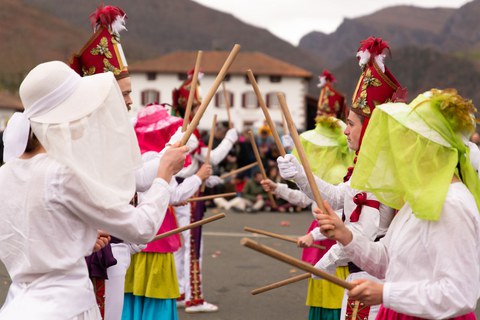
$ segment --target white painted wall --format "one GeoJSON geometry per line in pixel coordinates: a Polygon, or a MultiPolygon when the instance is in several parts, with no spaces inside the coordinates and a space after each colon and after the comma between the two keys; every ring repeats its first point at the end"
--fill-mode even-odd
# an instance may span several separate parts
{"type": "MultiPolygon", "coordinates": [[[[264,99],[266,102],[266,94],[273,92],[283,92],[296,126],[302,132],[305,128],[305,117],[306,107],[305,97],[307,93],[307,81],[301,78],[283,77],[281,81],[277,83],[272,83],[268,76],[257,77],[257,82],[264,99]]],[[[132,82],[132,96],[133,102],[132,115],[134,115],[143,107],[141,104],[141,92],[146,89],[155,89],[160,91],[160,103],[172,103],[171,91],[182,83],[177,74],[158,74],[155,80],[151,81],[147,80],[146,74],[135,73],[131,74],[132,82]]],[[[231,75],[229,81],[225,82],[227,90],[234,93],[234,101],[231,107],[231,113],[235,128],[240,131],[243,129],[244,121],[259,122],[263,120],[264,116],[260,106],[256,109],[250,109],[242,108],[242,94],[247,91],[253,91],[252,86],[245,81],[245,76],[237,75],[231,75]]],[[[227,120],[227,113],[224,107],[219,108],[215,107],[215,98],[212,99],[199,125],[200,129],[208,130],[210,128],[213,116],[216,112],[218,121],[227,120]]],[[[202,97],[205,97],[209,90],[215,79],[214,75],[205,75],[201,80],[200,88],[202,97]]],[[[272,118],[281,128],[282,120],[282,116],[280,108],[269,110],[272,118]]],[[[222,93],[221,86],[218,92],[222,93]]]]}

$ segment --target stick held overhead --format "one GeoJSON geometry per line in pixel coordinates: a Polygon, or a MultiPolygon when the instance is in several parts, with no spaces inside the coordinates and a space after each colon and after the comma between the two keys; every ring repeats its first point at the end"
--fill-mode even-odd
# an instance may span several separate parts
{"type": "Polygon", "coordinates": [[[199,50],[201,51],[198,51],[193,75],[186,108],[182,127],[182,132],[185,132],[189,123],[190,115],[194,98],[195,93],[197,89],[198,77],[203,51],[199,50]]]}
{"type": "Polygon", "coordinates": [[[225,77],[231,65],[238,54],[241,45],[235,44],[225,62],[218,74],[214,82],[206,95],[203,99],[201,104],[199,108],[184,134],[180,142],[181,146],[185,145],[197,126],[199,122],[210,102],[213,97],[218,89],[218,88],[225,77]]]}

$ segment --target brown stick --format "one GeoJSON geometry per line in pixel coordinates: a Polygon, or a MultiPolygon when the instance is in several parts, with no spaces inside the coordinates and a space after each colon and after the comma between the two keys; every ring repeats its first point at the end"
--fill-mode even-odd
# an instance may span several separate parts
{"type": "Polygon", "coordinates": [[[282,123],[284,134],[284,135],[288,134],[288,128],[285,117],[282,113],[282,123]]]}
{"type": "Polygon", "coordinates": [[[257,99],[267,121],[268,126],[269,126],[273,136],[276,145],[279,151],[281,156],[285,156],[286,154],[285,150],[283,146],[280,138],[277,131],[276,132],[276,127],[270,115],[267,107],[258,86],[254,76],[252,70],[247,70],[247,75],[257,97],[257,99]]]}
{"type": "Polygon", "coordinates": [[[237,193],[235,192],[229,192],[231,193],[226,193],[210,195],[206,196],[198,197],[194,197],[187,200],[187,202],[192,202],[208,200],[217,198],[222,197],[227,197],[236,196],[237,193]]]}
{"type": "MultiPolygon", "coordinates": [[[[279,239],[295,243],[297,243],[297,239],[290,237],[278,234],[263,230],[248,227],[244,227],[244,231],[260,234],[279,239]]],[[[319,249],[326,249],[325,247],[317,244],[312,244],[311,248],[312,247],[319,249]]]]}
{"type": "Polygon", "coordinates": [[[227,112],[228,124],[229,128],[231,128],[233,127],[231,119],[230,106],[230,101],[228,93],[226,89],[225,82],[222,82],[222,87],[224,96],[225,104],[227,112]]]}
{"type": "Polygon", "coordinates": [[[354,286],[353,284],[316,268],[309,264],[301,260],[292,257],[274,249],[264,245],[262,245],[250,239],[246,238],[242,238],[240,242],[243,245],[254,250],[291,265],[322,278],[323,279],[329,281],[342,287],[346,289],[351,290],[354,286]]]}
{"type": "Polygon", "coordinates": [[[240,45],[235,44],[225,62],[218,74],[216,78],[209,91],[204,98],[199,108],[184,134],[180,142],[181,146],[185,145],[188,140],[198,125],[199,122],[209,104],[211,100],[215,94],[228,71],[236,56],[237,56],[240,49],[240,45]]]}
{"type": "Polygon", "coordinates": [[[192,229],[201,225],[212,222],[216,220],[224,218],[226,216],[223,212],[219,214],[215,215],[195,222],[182,227],[177,228],[161,234],[155,236],[151,242],[176,234],[180,233],[186,230],[192,229]]]}
{"type": "Polygon", "coordinates": [[[198,51],[195,65],[194,69],[194,73],[192,78],[190,90],[187,102],[187,104],[183,121],[182,130],[182,132],[185,132],[189,123],[189,120],[193,102],[195,92],[196,92],[197,88],[198,76],[200,68],[201,58],[202,60],[203,51],[199,50],[201,51],[198,51]]]}
{"type": "Polygon", "coordinates": [[[225,179],[226,178],[234,175],[241,172],[245,171],[258,165],[258,163],[256,162],[249,164],[243,167],[236,169],[233,170],[220,176],[221,179],[225,179]]]}
{"type": "MultiPolygon", "coordinates": [[[[267,175],[260,156],[255,140],[254,136],[252,131],[251,130],[247,133],[249,134],[251,144],[261,173],[263,177],[263,179],[268,179],[267,175]]],[[[275,200],[271,191],[268,191],[267,193],[270,201],[271,203],[272,208],[277,208],[277,205],[275,200]]]]}
{"type": "MultiPolygon", "coordinates": [[[[214,132],[215,134],[217,116],[218,115],[214,114],[212,122],[212,127],[211,127],[209,139],[207,148],[207,152],[204,164],[209,165],[210,163],[210,155],[212,150],[214,137],[214,132]]],[[[203,181],[200,189],[202,193],[205,191],[205,186],[206,188],[205,181],[203,181]]]]}
{"type": "Polygon", "coordinates": [[[285,116],[289,130],[291,136],[294,142],[294,144],[300,158],[301,163],[304,169],[317,206],[325,213],[326,213],[322,198],[319,191],[312,172],[304,150],[302,145],[297,131],[285,99],[284,95],[278,92],[277,95],[282,111],[285,116]]]}
{"type": "Polygon", "coordinates": [[[307,279],[311,277],[311,273],[304,273],[281,281],[270,284],[269,285],[258,288],[251,291],[251,294],[254,295],[258,294],[275,289],[281,287],[307,279]]]}

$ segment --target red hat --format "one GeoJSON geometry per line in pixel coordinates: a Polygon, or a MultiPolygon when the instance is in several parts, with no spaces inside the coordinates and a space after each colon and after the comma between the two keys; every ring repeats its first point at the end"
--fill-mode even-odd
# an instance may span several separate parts
{"type": "Polygon", "coordinates": [[[317,106],[317,110],[321,113],[333,114],[339,119],[344,109],[345,101],[345,96],[338,91],[333,87],[333,82],[335,82],[335,78],[328,70],[324,70],[322,74],[319,77],[319,83],[317,86],[321,88],[320,90],[320,94],[317,106]]]}
{"type": "Polygon", "coordinates": [[[111,71],[118,80],[129,76],[127,62],[121,46],[119,32],[126,29],[124,25],[127,17],[124,11],[118,7],[101,5],[90,15],[90,19],[94,33],[81,50],[71,58],[70,67],[82,76],[84,76],[111,71]]]}
{"type": "Polygon", "coordinates": [[[377,105],[393,101],[399,101],[405,99],[406,92],[384,64],[385,50],[390,50],[388,43],[379,38],[371,37],[362,41],[357,53],[362,72],[353,95],[351,110],[360,115],[370,118],[373,111],[377,105]]]}
{"type": "MultiPolygon", "coordinates": [[[[173,110],[176,115],[183,117],[185,112],[189,94],[191,89],[191,85],[193,77],[193,70],[188,71],[188,77],[182,84],[178,89],[174,89],[172,93],[172,104],[173,110]]],[[[195,94],[194,92],[192,107],[201,104],[202,99],[199,92],[199,84],[198,80],[195,94]]],[[[199,72],[199,80],[201,77],[199,72]]]]}

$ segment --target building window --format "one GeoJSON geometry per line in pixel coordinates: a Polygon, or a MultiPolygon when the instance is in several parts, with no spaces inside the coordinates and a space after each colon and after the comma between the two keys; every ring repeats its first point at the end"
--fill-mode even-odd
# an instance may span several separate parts
{"type": "Polygon", "coordinates": [[[275,83],[280,83],[282,79],[282,77],[280,76],[272,76],[274,75],[270,76],[270,82],[275,83]]]}
{"type": "Polygon", "coordinates": [[[179,80],[182,81],[186,80],[188,77],[187,73],[178,73],[178,75],[177,75],[179,80]]]}
{"type": "Polygon", "coordinates": [[[230,77],[231,78],[230,74],[226,74],[223,81],[227,81],[226,82],[230,81],[230,77]]]}
{"type": "Polygon", "coordinates": [[[280,105],[277,96],[277,92],[271,92],[266,95],[266,104],[268,108],[275,109],[279,109],[280,107],[280,105]]]}
{"type": "Polygon", "coordinates": [[[148,81],[152,81],[156,80],[156,78],[157,74],[154,72],[147,72],[147,79],[148,81]]]}
{"type": "Polygon", "coordinates": [[[141,103],[144,107],[145,106],[151,103],[159,103],[160,101],[160,92],[157,90],[152,89],[148,89],[141,92],[141,103]]]}
{"type": "Polygon", "coordinates": [[[250,91],[242,94],[242,107],[248,109],[254,109],[259,107],[258,101],[256,95],[254,91],[250,91]]]}
{"type": "MultiPolygon", "coordinates": [[[[223,91],[224,90],[221,90],[217,92],[215,96],[215,107],[220,108],[224,108],[226,107],[225,100],[225,95],[223,91]]],[[[233,93],[227,90],[226,94],[227,93],[229,105],[231,107],[233,107],[234,95],[233,93]]]]}

